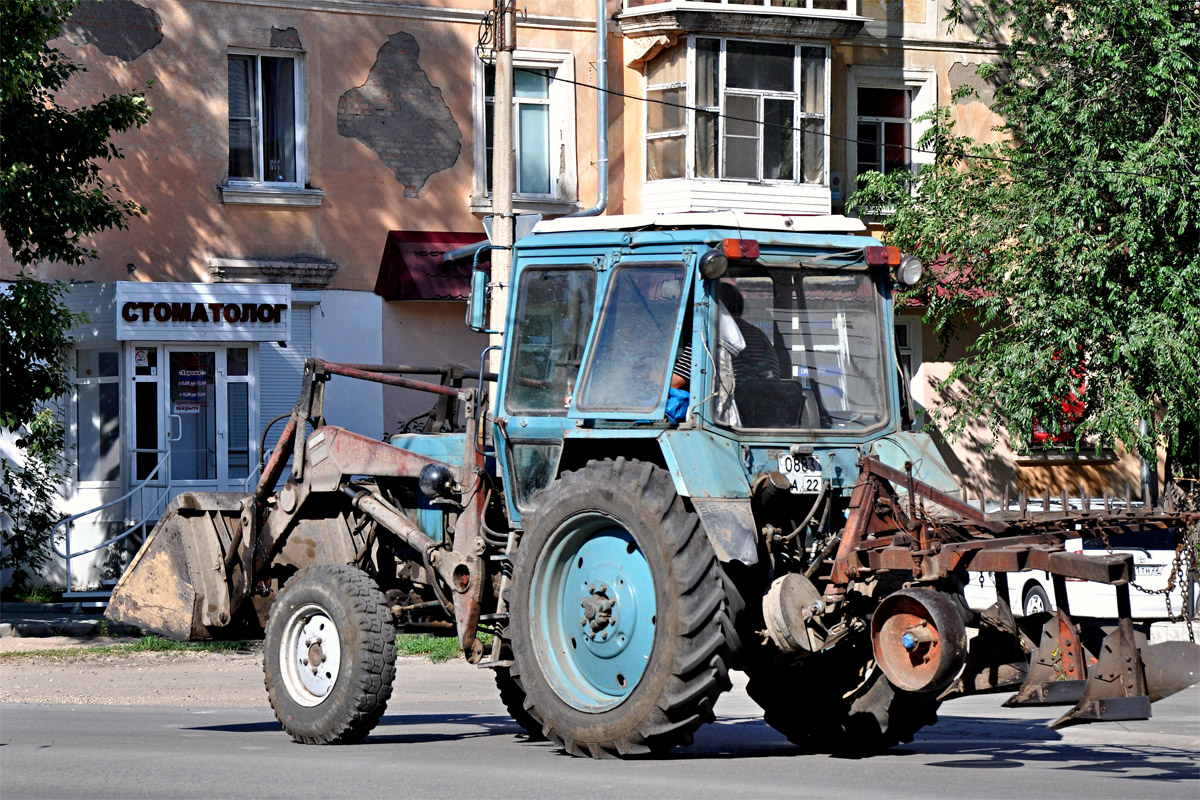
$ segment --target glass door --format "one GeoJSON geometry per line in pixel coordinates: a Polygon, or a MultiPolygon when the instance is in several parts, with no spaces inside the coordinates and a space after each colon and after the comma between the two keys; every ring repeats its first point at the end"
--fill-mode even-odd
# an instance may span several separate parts
{"type": "Polygon", "coordinates": [[[219,406],[217,363],[218,350],[167,349],[167,404],[166,417],[167,445],[171,454],[170,465],[172,487],[181,489],[218,490],[218,464],[224,448],[219,440],[225,438],[219,406]]]}
{"type": "Polygon", "coordinates": [[[252,346],[178,347],[136,343],[127,349],[128,372],[132,377],[132,405],[128,415],[129,437],[130,489],[151,479],[133,499],[132,515],[155,520],[171,500],[182,491],[249,491],[257,474],[258,444],[254,431],[258,423],[255,385],[257,350],[252,346]],[[155,475],[154,470],[168,452],[171,457],[155,475]]]}
{"type": "Polygon", "coordinates": [[[167,452],[162,399],[162,371],[160,367],[160,347],[152,344],[134,344],[127,347],[126,354],[127,361],[126,372],[132,383],[130,411],[127,426],[130,451],[126,463],[134,465],[129,477],[130,489],[144,484],[143,490],[132,495],[130,501],[130,513],[134,521],[153,520],[159,518],[171,498],[165,497],[170,479],[169,463],[161,463],[167,452]]]}

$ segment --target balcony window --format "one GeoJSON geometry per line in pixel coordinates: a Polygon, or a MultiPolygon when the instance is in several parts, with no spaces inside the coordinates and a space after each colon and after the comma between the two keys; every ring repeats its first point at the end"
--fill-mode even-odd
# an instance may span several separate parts
{"type": "Polygon", "coordinates": [[[652,58],[646,65],[647,181],[689,178],[765,183],[827,185],[825,134],[829,109],[826,82],[828,51],[827,47],[694,36],[652,58]]]}

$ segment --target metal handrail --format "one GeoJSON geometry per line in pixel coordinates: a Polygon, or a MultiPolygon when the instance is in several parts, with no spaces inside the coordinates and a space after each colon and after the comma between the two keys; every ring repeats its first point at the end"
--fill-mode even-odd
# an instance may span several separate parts
{"type": "Polygon", "coordinates": [[[161,471],[166,475],[166,485],[152,487],[163,489],[163,493],[150,508],[151,512],[157,510],[170,495],[172,485],[170,471],[163,468],[170,460],[171,452],[154,449],[134,450],[134,452],[165,452],[163,456],[146,478],[123,495],[91,509],[68,517],[56,523],[51,532],[50,541],[53,552],[66,562],[66,594],[72,593],[72,573],[71,562],[73,558],[95,552],[128,537],[140,529],[144,529],[147,520],[152,514],[144,514],[141,520],[123,532],[89,549],[72,553],[70,542],[71,523],[83,517],[91,515],[125,501],[137,492],[144,490],[161,471]],[[65,552],[60,551],[55,543],[58,530],[65,525],[64,540],[65,552]]]}
{"type": "Polygon", "coordinates": [[[243,483],[243,491],[252,494],[257,484],[260,471],[260,466],[256,465],[251,469],[243,483]]]}

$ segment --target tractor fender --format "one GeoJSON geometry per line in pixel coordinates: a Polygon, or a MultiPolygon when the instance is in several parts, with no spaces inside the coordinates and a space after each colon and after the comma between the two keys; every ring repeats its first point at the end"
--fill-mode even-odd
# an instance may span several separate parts
{"type": "Polygon", "coordinates": [[[721,562],[737,561],[750,566],[758,562],[757,529],[750,507],[750,489],[742,455],[737,443],[704,431],[690,430],[671,430],[663,432],[659,439],[665,465],[673,480],[678,494],[689,498],[700,519],[706,535],[721,562]]]}

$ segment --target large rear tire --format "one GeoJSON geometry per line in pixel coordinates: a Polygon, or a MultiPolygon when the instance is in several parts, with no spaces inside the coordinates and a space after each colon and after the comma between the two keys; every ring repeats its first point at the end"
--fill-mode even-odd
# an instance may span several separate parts
{"type": "Polygon", "coordinates": [[[386,599],[369,575],[349,566],[324,564],[302,568],[285,584],[272,608],[265,632],[264,674],[267,691],[278,721],[296,741],[309,744],[333,744],[355,742],[365,737],[381,719],[392,690],[396,659],[394,622],[386,599]]]}
{"type": "Polygon", "coordinates": [[[525,708],[526,695],[522,687],[513,677],[509,667],[499,667],[494,670],[495,674],[495,681],[501,700],[511,717],[524,731],[529,741],[545,741],[541,722],[532,716],[525,708]]]}
{"type": "Polygon", "coordinates": [[[797,662],[782,664],[751,658],[745,667],[748,675],[747,693],[764,711],[764,721],[807,752],[829,752],[857,755],[869,755],[912,740],[919,729],[937,723],[938,693],[913,693],[901,691],[891,684],[875,662],[869,636],[861,635],[797,662]]]}
{"type": "Polygon", "coordinates": [[[510,624],[514,661],[511,675],[525,694],[524,708],[549,739],[559,742],[568,753],[595,757],[640,755],[691,743],[694,730],[714,718],[712,705],[730,686],[727,669],[732,628],[721,569],[696,515],[676,493],[670,475],[648,463],[620,460],[589,463],[583,470],[565,474],[535,498],[535,513],[516,553],[510,624]]]}

